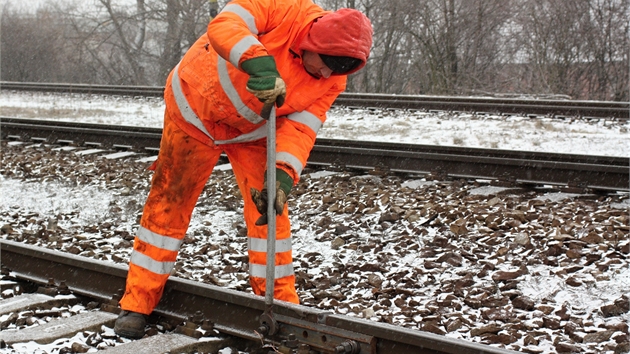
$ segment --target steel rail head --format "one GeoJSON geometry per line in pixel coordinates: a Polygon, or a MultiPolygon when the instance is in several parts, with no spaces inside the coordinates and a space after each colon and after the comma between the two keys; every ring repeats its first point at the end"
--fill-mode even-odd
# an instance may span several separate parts
{"type": "MultiPolygon", "coordinates": [[[[513,176],[515,180],[527,183],[561,185],[579,184],[597,191],[630,191],[629,159],[621,157],[566,154],[444,146],[434,146],[377,142],[318,139],[309,157],[308,164],[312,166],[341,164],[351,168],[370,170],[381,164],[393,172],[425,173],[440,170],[447,176],[459,178],[473,178],[494,179],[509,175],[513,176]]],[[[2,139],[10,140],[20,138],[24,141],[30,141],[36,138],[45,138],[47,143],[55,143],[61,140],[70,141],[80,145],[82,141],[98,142],[103,146],[125,145],[132,144],[134,148],[153,149],[158,148],[162,131],[157,128],[112,127],[105,125],[91,125],[63,122],[57,122],[12,118],[0,118],[2,139]]]]}
{"type": "MultiPolygon", "coordinates": [[[[399,109],[461,111],[545,115],[561,117],[567,117],[574,116],[579,117],[612,118],[626,120],[630,119],[630,102],[577,100],[512,98],[500,97],[489,97],[406,95],[367,93],[350,93],[344,92],[335,100],[334,105],[365,107],[377,107],[385,109],[399,109]]],[[[39,83],[29,82],[11,82],[1,81],[0,89],[48,92],[58,92],[134,96],[161,97],[164,91],[164,87],[140,86],[127,86],[80,84],[39,83]]]]}
{"type": "MultiPolygon", "coordinates": [[[[269,342],[278,344],[290,339],[297,339],[306,346],[331,352],[351,352],[361,348],[360,353],[457,354],[508,354],[516,352],[491,346],[429,333],[342,315],[278,300],[274,305],[277,333],[266,338],[269,342]]],[[[63,279],[71,292],[108,302],[124,285],[127,273],[126,268],[112,263],[6,240],[0,239],[0,248],[2,264],[13,277],[41,284],[49,284],[51,277],[56,282],[63,279]]],[[[162,299],[153,314],[183,321],[200,314],[214,325],[215,330],[247,340],[261,340],[256,331],[259,327],[258,321],[265,306],[263,297],[220,287],[170,276],[166,285],[162,299]]]]}

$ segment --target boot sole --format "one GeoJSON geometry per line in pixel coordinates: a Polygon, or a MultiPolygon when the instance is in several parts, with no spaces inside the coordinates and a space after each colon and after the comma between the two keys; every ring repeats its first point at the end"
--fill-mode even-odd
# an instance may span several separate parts
{"type": "Polygon", "coordinates": [[[118,328],[114,327],[114,331],[117,335],[133,339],[139,339],[143,337],[145,333],[144,329],[141,331],[137,331],[125,329],[118,328]]]}

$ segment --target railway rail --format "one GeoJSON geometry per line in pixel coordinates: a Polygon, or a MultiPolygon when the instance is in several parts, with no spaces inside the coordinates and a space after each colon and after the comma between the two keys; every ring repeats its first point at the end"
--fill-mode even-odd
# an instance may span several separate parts
{"type": "MultiPolygon", "coordinates": [[[[546,153],[459,147],[451,147],[326,139],[318,139],[309,159],[309,164],[316,166],[335,166],[339,168],[350,168],[424,174],[437,178],[466,178],[487,179],[497,184],[548,185],[604,192],[630,190],[630,162],[627,158],[617,157],[546,153]]],[[[161,128],[119,126],[0,117],[0,131],[2,139],[8,139],[105,148],[123,150],[135,150],[156,153],[159,147],[161,128]]]]}
{"type": "MultiPolygon", "coordinates": [[[[628,120],[630,116],[630,102],[533,99],[478,97],[467,97],[411,95],[372,94],[364,93],[342,93],[334,103],[335,105],[397,109],[449,111],[466,111],[507,114],[541,115],[559,117],[582,117],[611,118],[623,120],[628,120]]],[[[164,87],[140,86],[121,86],[22,82],[5,82],[0,82],[0,89],[7,90],[17,90],[51,92],[98,94],[132,96],[162,97],[164,87]]]]}
{"type": "MultiPolygon", "coordinates": [[[[170,276],[162,300],[152,316],[160,316],[180,324],[168,339],[156,337],[149,341],[149,348],[144,347],[144,353],[158,342],[160,352],[170,349],[179,352],[196,352],[201,348],[235,341],[261,342],[281,353],[331,353],[364,354],[368,353],[477,354],[515,353],[508,350],[446,337],[426,332],[409,330],[390,325],[339,315],[303,306],[280,302],[274,304],[275,327],[264,328],[261,319],[265,305],[262,297],[186,280],[170,276]],[[198,341],[204,333],[220,334],[216,341],[198,341]]],[[[31,340],[46,343],[54,341],[53,332],[59,337],[71,337],[77,332],[112,324],[116,316],[106,311],[116,312],[117,292],[124,287],[127,270],[123,267],[105,262],[1,239],[2,265],[4,274],[10,274],[12,279],[29,282],[39,286],[48,297],[39,296],[39,304],[32,298],[7,299],[0,301],[0,314],[42,306],[42,303],[55,301],[52,297],[60,293],[68,295],[73,294],[101,302],[101,313],[84,316],[78,320],[77,315],[54,322],[50,326],[13,331],[8,329],[0,333],[0,338],[6,345],[31,340]]],[[[130,352],[132,344],[124,344],[112,352],[130,352]]]]}

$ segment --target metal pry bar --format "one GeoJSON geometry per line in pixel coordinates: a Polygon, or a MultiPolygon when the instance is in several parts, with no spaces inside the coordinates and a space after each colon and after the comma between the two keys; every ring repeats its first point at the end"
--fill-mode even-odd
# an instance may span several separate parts
{"type": "Polygon", "coordinates": [[[273,316],[274,290],[275,276],[276,236],[276,222],[275,199],[276,195],[275,191],[276,179],[276,111],[275,104],[272,105],[267,122],[267,190],[268,203],[267,208],[267,225],[268,229],[267,236],[266,280],[265,299],[265,310],[260,320],[262,328],[269,335],[273,335],[277,330],[276,322],[273,316]]]}

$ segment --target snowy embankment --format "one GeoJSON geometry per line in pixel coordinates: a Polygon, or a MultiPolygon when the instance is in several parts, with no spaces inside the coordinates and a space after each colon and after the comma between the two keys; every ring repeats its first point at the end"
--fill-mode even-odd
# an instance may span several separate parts
{"type": "MultiPolygon", "coordinates": [[[[616,354],[630,352],[630,279],[629,200],[626,192],[605,196],[564,194],[553,190],[526,190],[498,188],[467,180],[437,182],[411,176],[367,175],[355,172],[325,173],[306,170],[290,197],[296,277],[302,304],[330,311],[530,353],[582,352],[616,354]]],[[[40,145],[3,145],[0,169],[0,223],[5,231],[1,237],[122,264],[127,263],[137,222],[148,189],[150,174],[140,156],[109,160],[104,154],[82,155],[76,151],[40,145]]],[[[359,139],[489,147],[546,151],[555,140],[555,152],[586,153],[627,156],[627,125],[609,121],[556,121],[545,119],[491,117],[388,111],[363,111],[335,108],[320,136],[359,139]]],[[[247,278],[247,247],[240,195],[229,167],[215,171],[200,199],[176,266],[176,275],[242,291],[251,291],[247,278]]],[[[160,126],[161,100],[84,97],[22,93],[6,95],[2,93],[3,116],[14,116],[22,104],[26,115],[41,117],[38,112],[59,112],[54,118],[129,125],[160,126]],[[7,95],[15,102],[11,113],[4,112],[7,95]]]]}

